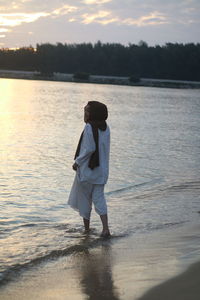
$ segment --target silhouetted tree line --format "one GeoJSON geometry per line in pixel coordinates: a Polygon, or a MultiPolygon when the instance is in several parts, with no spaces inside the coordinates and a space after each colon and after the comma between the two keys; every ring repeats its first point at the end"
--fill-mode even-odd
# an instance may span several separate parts
{"type": "Polygon", "coordinates": [[[24,47],[16,50],[4,49],[0,49],[0,69],[25,70],[38,71],[44,74],[51,74],[54,72],[69,73],[84,72],[95,75],[134,76],[149,78],[175,79],[184,80],[200,80],[200,44],[187,43],[189,44],[168,43],[163,46],[148,46],[146,42],[141,41],[138,45],[130,44],[127,46],[117,43],[101,43],[99,40],[97,43],[67,44],[57,43],[56,45],[47,43],[37,45],[36,50],[32,47],[24,47]]]}

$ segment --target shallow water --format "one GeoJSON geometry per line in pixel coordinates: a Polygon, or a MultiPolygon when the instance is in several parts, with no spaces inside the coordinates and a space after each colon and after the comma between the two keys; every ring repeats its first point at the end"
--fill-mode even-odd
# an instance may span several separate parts
{"type": "MultiPolygon", "coordinates": [[[[147,234],[153,231],[193,222],[199,219],[200,203],[199,205],[200,167],[200,141],[199,137],[200,127],[199,119],[200,107],[200,98],[198,90],[167,89],[86,84],[81,84],[58,82],[0,79],[0,152],[1,156],[0,177],[0,237],[1,241],[0,256],[0,268],[2,281],[13,270],[19,270],[22,266],[39,262],[49,257],[64,255],[78,250],[82,237],[82,226],[80,217],[66,205],[74,174],[71,167],[76,146],[83,126],[83,106],[90,100],[102,101],[108,105],[109,113],[109,123],[111,130],[111,146],[110,175],[106,190],[111,230],[114,237],[121,237],[132,234],[147,234]]],[[[93,212],[92,223],[91,246],[98,241],[101,225],[98,217],[93,212]]]]}

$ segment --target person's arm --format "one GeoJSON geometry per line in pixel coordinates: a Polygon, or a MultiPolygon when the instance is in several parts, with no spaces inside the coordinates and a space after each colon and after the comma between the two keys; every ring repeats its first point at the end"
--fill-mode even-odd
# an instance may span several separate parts
{"type": "Polygon", "coordinates": [[[90,124],[86,124],[84,130],[83,136],[81,144],[81,148],[80,152],[78,156],[75,160],[73,167],[74,170],[77,170],[77,167],[81,166],[84,162],[84,161],[88,159],[94,151],[95,151],[96,147],[94,140],[92,129],[90,124]]]}

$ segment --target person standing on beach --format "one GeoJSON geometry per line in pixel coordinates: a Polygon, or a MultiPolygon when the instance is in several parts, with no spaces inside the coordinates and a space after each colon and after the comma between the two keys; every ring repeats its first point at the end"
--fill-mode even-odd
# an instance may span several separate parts
{"type": "Polygon", "coordinates": [[[82,216],[86,233],[89,232],[90,224],[90,218],[93,202],[96,213],[100,215],[103,228],[101,235],[101,237],[106,237],[110,236],[108,224],[107,206],[104,194],[104,187],[108,179],[109,167],[110,137],[110,129],[106,122],[108,115],[108,111],[106,105],[97,101],[89,101],[87,105],[84,108],[84,121],[86,124],[80,138],[75,155],[75,161],[72,167],[76,172],[74,180],[69,197],[68,203],[71,207],[79,212],[80,216],[82,216]]]}

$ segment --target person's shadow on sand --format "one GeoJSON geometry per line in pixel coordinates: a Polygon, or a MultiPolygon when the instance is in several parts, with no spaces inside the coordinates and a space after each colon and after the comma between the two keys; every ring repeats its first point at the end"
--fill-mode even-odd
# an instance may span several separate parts
{"type": "Polygon", "coordinates": [[[80,285],[81,283],[83,293],[87,295],[89,300],[119,300],[116,289],[113,282],[112,275],[112,261],[111,248],[108,241],[108,243],[102,243],[101,248],[96,250],[93,249],[91,252],[88,250],[83,253],[80,258],[79,264],[80,280],[80,285]]]}

